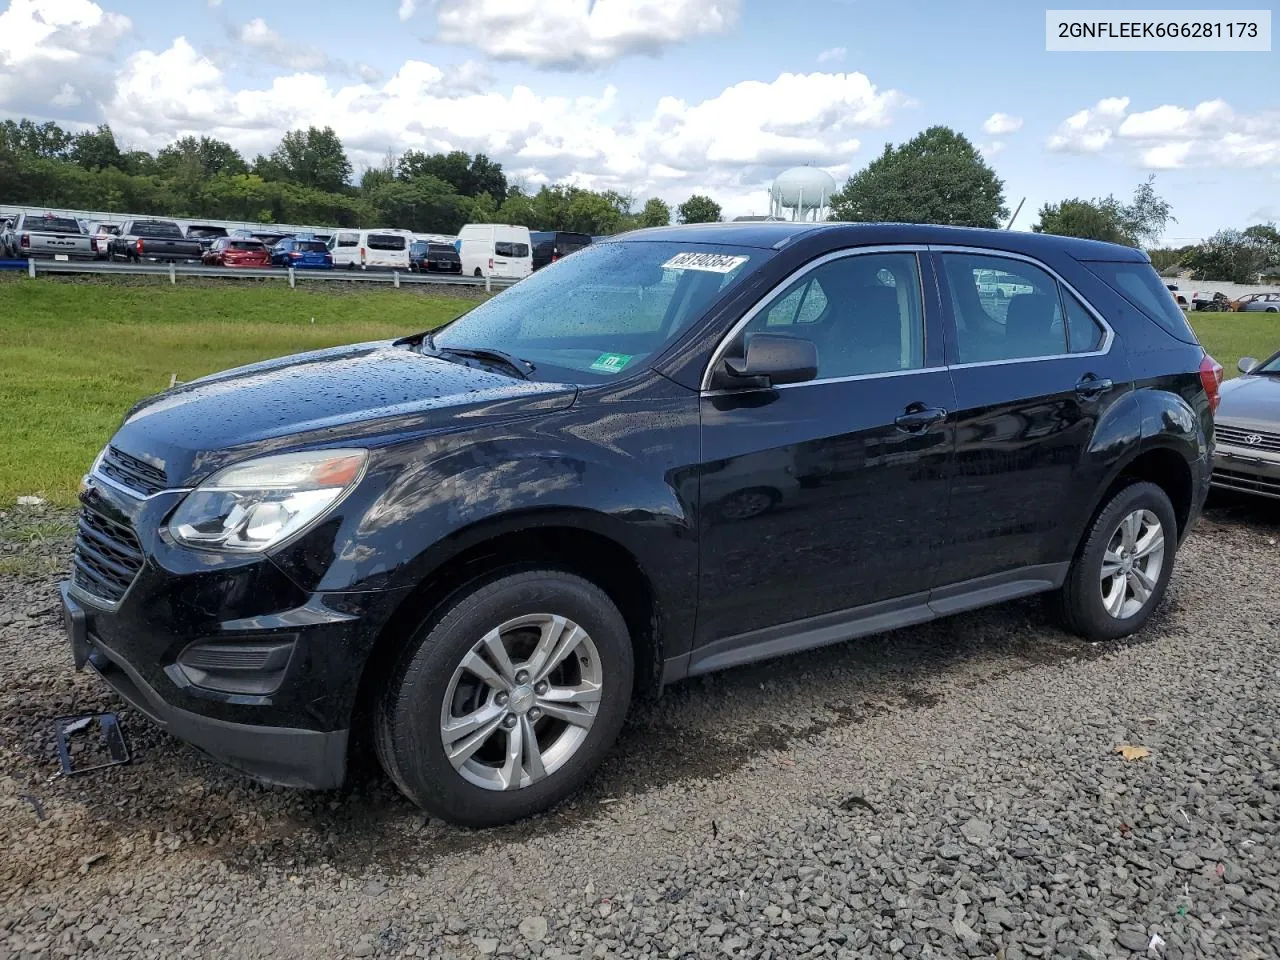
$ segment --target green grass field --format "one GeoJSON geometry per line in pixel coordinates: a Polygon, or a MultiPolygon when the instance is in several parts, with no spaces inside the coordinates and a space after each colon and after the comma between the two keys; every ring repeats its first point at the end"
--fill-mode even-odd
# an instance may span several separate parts
{"type": "MultiPolygon", "coordinates": [[[[292,290],[282,285],[215,281],[183,284],[7,279],[0,282],[0,509],[12,504],[17,496],[33,494],[63,505],[73,503],[79,478],[133,401],[167,387],[173,374],[183,381],[232,366],[313,348],[392,337],[440,325],[474,304],[474,298],[435,295],[412,290],[356,290],[337,284],[292,290]]],[[[1280,322],[1266,314],[1194,313],[1190,319],[1207,350],[1234,376],[1238,359],[1248,354],[1262,359],[1280,348],[1280,322]]]]}
{"type": "Polygon", "coordinates": [[[434,296],[407,289],[354,289],[335,283],[292,290],[281,284],[212,281],[202,284],[71,282],[43,279],[0,280],[0,509],[12,504],[17,495],[40,495],[57,504],[73,504],[79,478],[135,400],[167,388],[172,375],[183,381],[233,366],[303,350],[397,336],[437,326],[474,305],[474,298],[434,296]]]}

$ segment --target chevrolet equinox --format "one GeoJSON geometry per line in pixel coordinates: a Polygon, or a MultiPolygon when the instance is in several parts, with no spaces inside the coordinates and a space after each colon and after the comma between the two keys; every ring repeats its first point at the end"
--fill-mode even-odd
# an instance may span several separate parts
{"type": "Polygon", "coordinates": [[[329,789],[343,782],[351,753],[371,748],[401,791],[431,814],[465,825],[494,825],[545,810],[581,786],[612,746],[632,699],[687,677],[1039,593],[1050,594],[1070,630],[1098,642],[1140,630],[1166,591],[1178,547],[1199,514],[1208,488],[1221,369],[1205,352],[1143,252],[1121,246],[1045,235],[916,225],[773,222],[684,226],[639,231],[581,249],[435,331],[260,362],[184,384],[136,404],[85,477],[72,573],[61,594],[76,668],[89,665],[141,714],[224,763],[271,783],[329,789]]]}

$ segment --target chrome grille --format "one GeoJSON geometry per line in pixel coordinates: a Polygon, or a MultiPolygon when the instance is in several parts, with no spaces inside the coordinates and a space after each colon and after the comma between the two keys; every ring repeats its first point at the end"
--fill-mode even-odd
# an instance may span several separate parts
{"type": "Polygon", "coordinates": [[[118,601],[124,595],[143,565],[143,555],[140,543],[130,527],[119,523],[86,506],[82,511],[77,530],[73,560],[73,583],[88,594],[111,603],[118,601]]]}
{"type": "Polygon", "coordinates": [[[165,472],[138,458],[122,452],[113,446],[109,446],[97,469],[101,474],[130,489],[136,491],[143,496],[149,496],[166,488],[167,478],[165,472]]]}
{"type": "Polygon", "coordinates": [[[1244,448],[1280,452],[1280,434],[1250,430],[1224,425],[1215,425],[1215,440],[1220,443],[1244,448]]]}

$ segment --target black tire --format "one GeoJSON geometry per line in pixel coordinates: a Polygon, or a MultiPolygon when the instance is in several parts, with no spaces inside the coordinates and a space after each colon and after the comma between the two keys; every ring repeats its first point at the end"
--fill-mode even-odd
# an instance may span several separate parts
{"type": "Polygon", "coordinates": [[[383,769],[409,799],[434,816],[466,827],[498,826],[544,811],[576,792],[602,761],[622,728],[631,695],[634,670],[633,650],[625,621],[608,596],[591,582],[556,569],[511,573],[459,593],[416,628],[379,693],[374,719],[374,744],[383,769]],[[526,786],[510,790],[487,789],[464,778],[448,759],[441,735],[441,712],[454,672],[479,640],[492,629],[516,617],[538,613],[562,615],[585,629],[598,654],[602,689],[597,712],[584,740],[557,770],[526,786]]]}
{"type": "Polygon", "coordinates": [[[1118,491],[1093,519],[1057,597],[1059,611],[1068,629],[1091,641],[1110,641],[1133,634],[1145,625],[1164,597],[1173,570],[1178,543],[1178,531],[1175,513],[1169,498],[1159,486],[1148,482],[1136,482],[1118,491]],[[1164,539],[1163,561],[1154,588],[1139,610],[1123,618],[1110,615],[1104,605],[1100,582],[1104,555],[1122,520],[1139,509],[1149,511],[1158,519],[1164,539]]]}

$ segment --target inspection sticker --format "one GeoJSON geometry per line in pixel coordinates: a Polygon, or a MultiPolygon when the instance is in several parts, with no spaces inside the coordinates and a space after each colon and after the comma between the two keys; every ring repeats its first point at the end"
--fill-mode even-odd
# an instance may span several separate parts
{"type": "Polygon", "coordinates": [[[632,358],[632,355],[626,355],[611,353],[603,353],[591,364],[590,369],[597,372],[608,373],[616,373],[622,371],[632,358]]]}
{"type": "Polygon", "coordinates": [[[699,270],[726,274],[747,261],[748,257],[722,254],[708,253],[684,252],[676,255],[662,265],[663,269],[699,270]]]}

